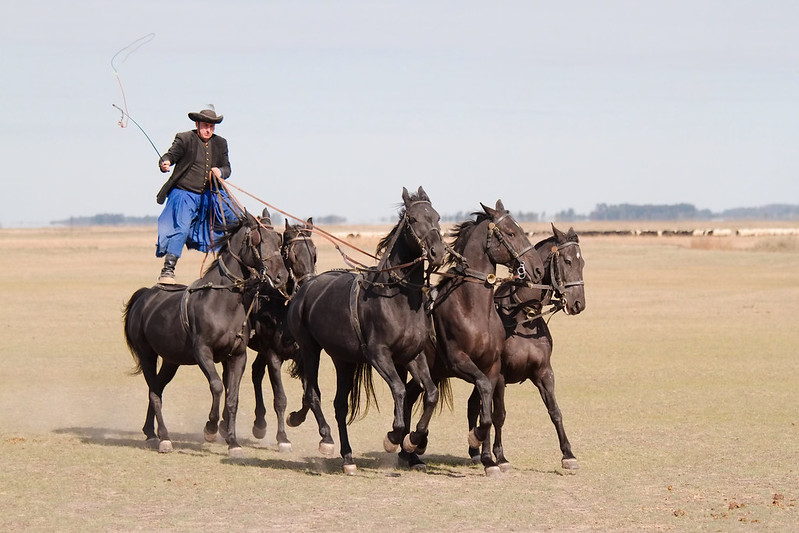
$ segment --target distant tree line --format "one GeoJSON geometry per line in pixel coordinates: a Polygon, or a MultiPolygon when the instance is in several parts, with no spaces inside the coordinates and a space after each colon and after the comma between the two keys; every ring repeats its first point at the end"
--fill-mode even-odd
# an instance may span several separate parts
{"type": "MultiPolygon", "coordinates": [[[[743,220],[747,219],[766,220],[799,220],[799,205],[781,204],[771,204],[759,207],[735,208],[715,213],[707,209],[697,209],[694,205],[685,203],[668,205],[664,204],[603,204],[598,204],[590,214],[580,214],[571,209],[564,210],[550,215],[544,212],[512,212],[513,216],[520,222],[535,222],[549,220],[564,222],[584,221],[588,220],[595,221],[696,220],[743,220]]],[[[51,225],[70,226],[118,226],[153,225],[157,223],[157,216],[132,217],[119,214],[100,214],[88,217],[71,217],[67,219],[51,222],[51,225]]],[[[346,217],[332,214],[313,218],[315,224],[323,225],[346,224],[346,217]]],[[[455,223],[473,218],[472,212],[459,211],[453,214],[442,214],[441,218],[442,222],[455,223]]],[[[282,224],[282,217],[276,213],[272,216],[273,224],[282,224]]]]}
{"type": "Polygon", "coordinates": [[[707,209],[698,209],[692,204],[683,203],[679,204],[667,205],[650,204],[644,205],[622,204],[614,205],[600,204],[588,215],[588,219],[596,221],[621,220],[706,220],[719,219],[736,220],[747,219],[770,220],[794,220],[799,219],[799,205],[774,204],[758,207],[730,209],[715,213],[707,209]]]}
{"type": "Polygon", "coordinates": [[[148,216],[138,217],[126,216],[122,214],[97,214],[97,215],[85,217],[71,217],[67,219],[55,221],[51,221],[51,225],[68,226],[120,226],[151,225],[157,223],[157,216],[148,216]]]}

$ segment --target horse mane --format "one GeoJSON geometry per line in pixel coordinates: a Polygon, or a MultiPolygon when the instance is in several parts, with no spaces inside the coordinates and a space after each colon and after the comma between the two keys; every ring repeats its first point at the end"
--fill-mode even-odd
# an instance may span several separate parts
{"type": "MultiPolygon", "coordinates": [[[[404,204],[403,203],[398,213],[398,222],[388,234],[379,241],[376,250],[376,255],[380,256],[384,253],[395,235],[400,229],[400,224],[405,217],[406,211],[404,204]]],[[[427,197],[417,193],[410,194],[410,202],[427,200],[427,197]]]]}
{"type": "MultiPolygon", "coordinates": [[[[491,217],[486,212],[475,211],[470,215],[475,218],[472,220],[466,220],[454,226],[447,236],[455,238],[452,248],[457,254],[462,254],[465,250],[466,245],[473,230],[482,222],[491,217]]],[[[450,264],[458,262],[457,257],[449,252],[446,262],[450,264]]]]}
{"type": "Polygon", "coordinates": [[[220,228],[225,234],[214,243],[218,250],[215,258],[209,266],[205,270],[202,274],[206,274],[218,266],[219,255],[229,248],[231,238],[233,237],[238,230],[246,225],[253,227],[255,220],[251,215],[245,213],[245,216],[220,228]]]}

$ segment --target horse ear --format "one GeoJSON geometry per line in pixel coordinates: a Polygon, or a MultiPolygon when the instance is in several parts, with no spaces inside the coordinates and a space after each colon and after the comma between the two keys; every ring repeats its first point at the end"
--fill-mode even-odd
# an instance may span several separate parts
{"type": "Polygon", "coordinates": [[[566,236],[563,232],[557,229],[554,225],[554,223],[551,223],[551,228],[552,226],[553,233],[556,238],[558,242],[562,242],[565,240],[566,236]]]}
{"type": "Polygon", "coordinates": [[[579,242],[579,238],[577,234],[571,226],[568,231],[566,236],[569,241],[578,242],[579,242]]]}
{"type": "Polygon", "coordinates": [[[271,225],[271,216],[269,210],[268,212],[268,208],[264,207],[260,219],[262,222],[268,225],[271,225]]]}
{"type": "Polygon", "coordinates": [[[430,200],[427,194],[424,190],[422,186],[420,185],[417,192],[418,192],[418,196],[420,200],[423,200],[430,201],[430,200]]]}
{"type": "Polygon", "coordinates": [[[410,196],[408,191],[406,187],[403,187],[402,198],[404,203],[406,207],[410,204],[410,196]]]}
{"type": "Polygon", "coordinates": [[[485,213],[492,217],[494,217],[496,211],[487,206],[481,202],[480,204],[485,213]]]}
{"type": "Polygon", "coordinates": [[[496,203],[496,208],[495,206],[496,211],[500,213],[504,213],[506,211],[502,202],[501,199],[498,199],[496,203]]]}
{"type": "Polygon", "coordinates": [[[285,229],[288,230],[289,228],[289,226],[288,219],[284,219],[285,225],[285,229]]]}
{"type": "Polygon", "coordinates": [[[306,225],[310,227],[314,226],[313,225],[313,221],[312,217],[309,217],[306,221],[306,225]]]}

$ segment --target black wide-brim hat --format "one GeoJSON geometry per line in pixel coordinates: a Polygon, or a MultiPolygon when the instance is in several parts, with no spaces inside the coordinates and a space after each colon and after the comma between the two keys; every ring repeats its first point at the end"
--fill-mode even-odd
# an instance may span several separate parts
{"type": "Polygon", "coordinates": [[[221,123],[223,119],[223,115],[217,115],[215,111],[215,107],[211,104],[207,104],[205,108],[199,112],[192,112],[188,113],[188,117],[194,122],[203,122],[215,124],[221,123]]]}

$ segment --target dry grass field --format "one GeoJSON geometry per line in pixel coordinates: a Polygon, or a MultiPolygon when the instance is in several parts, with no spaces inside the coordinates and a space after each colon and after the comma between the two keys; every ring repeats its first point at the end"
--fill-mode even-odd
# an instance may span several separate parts
{"type": "MultiPolygon", "coordinates": [[[[582,469],[572,476],[562,471],[556,435],[537,392],[530,383],[509,386],[505,449],[516,469],[498,478],[488,478],[466,458],[465,383],[455,382],[455,411],[444,411],[432,420],[427,474],[398,470],[394,457],[382,451],[382,439],[392,420],[388,388],[377,378],[381,409],[352,424],[350,434],[359,470],[354,478],[341,474],[341,459],[318,456],[314,421],[290,430],[293,452],[279,454],[274,437],[274,414],[270,413],[267,438],[260,442],[250,435],[254,402],[248,370],[243,382],[238,428],[246,457],[230,460],[225,443],[203,443],[202,430],[211,401],[207,383],[197,367],[183,367],[164,394],[164,406],[176,451],[163,455],[145,447],[142,427],[148,397],[143,377],[129,375],[134,364],[123,339],[121,316],[123,304],[137,288],[152,285],[161,266],[154,253],[155,228],[0,229],[0,494],[2,531],[194,531],[198,530],[305,531],[799,531],[799,237],[583,237],[587,310],[578,316],[555,315],[551,320],[558,397],[566,429],[582,469]]],[[[324,228],[371,252],[388,227],[324,228]]],[[[189,282],[200,274],[204,256],[188,251],[178,264],[178,281],[189,282]]],[[[336,249],[318,237],[320,270],[345,267],[336,249]]],[[[332,422],[333,373],[328,359],[323,357],[323,404],[332,422]]],[[[290,407],[299,406],[300,384],[286,376],[290,407]]],[[[543,237],[546,224],[527,227],[543,237]]],[[[591,228],[577,223],[577,232],[591,228]]]]}

